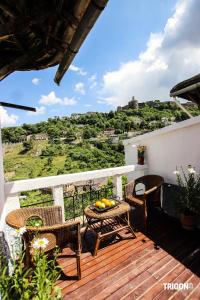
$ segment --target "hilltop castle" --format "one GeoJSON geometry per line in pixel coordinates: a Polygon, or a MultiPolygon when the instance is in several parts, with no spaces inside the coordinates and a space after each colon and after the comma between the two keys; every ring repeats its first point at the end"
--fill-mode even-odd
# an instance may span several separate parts
{"type": "Polygon", "coordinates": [[[138,109],[139,105],[138,100],[136,100],[134,96],[133,96],[131,100],[131,101],[128,102],[128,105],[124,106],[119,106],[117,107],[117,111],[119,111],[131,108],[134,109],[138,109]]]}
{"type": "MultiPolygon", "coordinates": [[[[120,111],[128,109],[137,109],[142,108],[146,106],[151,107],[157,107],[159,103],[164,103],[166,104],[173,103],[173,101],[168,101],[160,102],[159,100],[151,101],[141,102],[139,103],[137,99],[133,96],[131,100],[132,101],[129,101],[127,105],[123,106],[119,106],[117,107],[117,111],[120,111]]],[[[197,105],[192,102],[188,101],[184,103],[180,103],[183,104],[181,105],[187,108],[191,107],[195,107],[197,105]]]]}

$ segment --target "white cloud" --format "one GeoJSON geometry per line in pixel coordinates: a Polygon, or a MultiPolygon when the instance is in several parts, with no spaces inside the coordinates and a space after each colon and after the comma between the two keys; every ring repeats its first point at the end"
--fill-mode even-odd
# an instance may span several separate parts
{"type": "Polygon", "coordinates": [[[90,104],[85,104],[84,107],[92,107],[92,105],[90,104]]]}
{"type": "Polygon", "coordinates": [[[65,97],[63,100],[63,105],[70,106],[76,105],[77,103],[77,101],[73,98],[69,98],[65,97]]]}
{"type": "Polygon", "coordinates": [[[72,64],[71,64],[69,68],[69,70],[73,71],[82,76],[86,76],[87,74],[87,72],[81,68],[76,66],[72,64]]]}
{"type": "Polygon", "coordinates": [[[97,100],[98,105],[99,104],[103,104],[108,103],[106,100],[106,98],[102,100],[97,100]]]}
{"type": "Polygon", "coordinates": [[[0,108],[0,122],[2,127],[10,126],[15,125],[19,117],[18,116],[13,114],[9,115],[7,111],[8,110],[5,110],[1,105],[0,108]]]}
{"type": "Polygon", "coordinates": [[[46,95],[42,95],[39,101],[40,104],[49,106],[57,104],[68,106],[76,105],[77,103],[77,101],[73,98],[64,97],[63,99],[57,97],[54,91],[53,91],[46,95]]]}
{"type": "Polygon", "coordinates": [[[34,85],[39,85],[40,79],[38,78],[34,78],[33,77],[32,82],[34,85]]]}
{"type": "Polygon", "coordinates": [[[93,74],[88,80],[90,84],[89,88],[92,89],[97,86],[97,80],[96,82],[97,77],[96,74],[93,74]]]}
{"type": "Polygon", "coordinates": [[[76,84],[74,90],[74,91],[79,93],[83,95],[85,95],[85,88],[84,83],[80,82],[76,84]]]}
{"type": "Polygon", "coordinates": [[[62,99],[58,98],[53,90],[52,92],[51,92],[47,95],[42,95],[39,101],[40,104],[47,105],[62,104],[62,99]]]}
{"type": "Polygon", "coordinates": [[[200,9],[200,1],[192,0],[181,0],[178,1],[173,14],[168,20],[162,32],[158,33],[152,33],[149,38],[147,45],[146,50],[139,55],[138,59],[124,63],[118,69],[104,74],[103,79],[103,86],[101,93],[104,99],[104,103],[110,104],[114,106],[126,104],[134,95],[138,100],[145,101],[153,99],[168,100],[170,89],[177,83],[198,73],[200,68],[200,37],[199,33],[200,23],[199,13],[200,9]]]}
{"type": "Polygon", "coordinates": [[[26,114],[35,116],[38,115],[42,115],[46,113],[46,108],[43,106],[39,107],[36,107],[36,112],[35,112],[30,111],[26,114]]]}

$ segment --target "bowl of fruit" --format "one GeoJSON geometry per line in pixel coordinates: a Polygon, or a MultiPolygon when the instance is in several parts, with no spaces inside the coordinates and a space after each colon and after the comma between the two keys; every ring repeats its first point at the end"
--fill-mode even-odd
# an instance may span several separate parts
{"type": "Polygon", "coordinates": [[[97,200],[90,208],[98,212],[104,212],[117,206],[118,205],[118,201],[114,200],[112,200],[105,198],[100,199],[102,200],[97,200]]]}

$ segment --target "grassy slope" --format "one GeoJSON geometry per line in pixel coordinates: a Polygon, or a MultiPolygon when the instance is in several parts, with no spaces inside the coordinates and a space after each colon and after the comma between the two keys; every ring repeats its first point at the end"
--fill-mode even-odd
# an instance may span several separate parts
{"type": "MultiPolygon", "coordinates": [[[[23,179],[49,175],[54,175],[49,172],[45,170],[45,162],[47,165],[47,158],[42,158],[39,156],[37,156],[37,150],[46,148],[47,142],[45,141],[35,141],[33,149],[24,154],[21,153],[23,148],[21,144],[14,144],[6,147],[4,157],[4,165],[6,178],[9,180],[23,179]]],[[[59,161],[59,165],[63,163],[64,164],[65,157],[60,157],[55,159],[55,160],[59,161]]]]}
{"type": "Polygon", "coordinates": [[[14,144],[6,147],[4,157],[4,164],[6,180],[10,181],[15,180],[30,178],[40,177],[61,174],[59,173],[60,169],[64,174],[69,173],[74,173],[88,170],[104,168],[116,166],[124,164],[124,154],[115,151],[108,148],[107,151],[98,149],[90,144],[84,145],[83,147],[72,145],[61,145],[62,155],[54,154],[52,157],[52,162],[50,165],[48,160],[48,156],[42,156],[37,155],[44,149],[49,147],[48,142],[44,141],[34,141],[34,145],[32,150],[28,151],[27,153],[23,153],[23,148],[22,144],[14,144]],[[84,162],[84,157],[89,159],[89,162],[84,162]],[[72,158],[72,152],[74,155],[72,158]]]}

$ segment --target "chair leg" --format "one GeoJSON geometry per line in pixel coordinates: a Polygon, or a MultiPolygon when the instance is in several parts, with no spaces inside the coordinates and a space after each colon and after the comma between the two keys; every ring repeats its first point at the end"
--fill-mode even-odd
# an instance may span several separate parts
{"type": "Polygon", "coordinates": [[[24,265],[26,269],[30,268],[31,264],[31,258],[32,258],[29,247],[29,243],[26,243],[24,244],[25,250],[24,265]]]}
{"type": "Polygon", "coordinates": [[[100,238],[99,234],[97,234],[95,246],[93,257],[94,256],[98,255],[97,254],[97,253],[99,246],[100,242],[100,238]]]}
{"type": "Polygon", "coordinates": [[[132,234],[135,239],[136,237],[135,233],[130,223],[130,212],[127,212],[127,221],[129,228],[129,229],[132,234]]]}
{"type": "Polygon", "coordinates": [[[84,238],[85,238],[87,231],[89,227],[87,224],[84,232],[83,237],[84,238]]]}
{"type": "Polygon", "coordinates": [[[144,205],[144,230],[146,234],[147,230],[147,219],[148,215],[147,211],[147,207],[148,206],[144,205]]]}
{"type": "Polygon", "coordinates": [[[80,255],[78,254],[76,259],[77,267],[77,272],[78,280],[82,279],[81,278],[81,268],[80,259],[80,255]]]}

